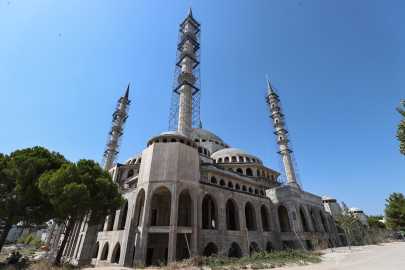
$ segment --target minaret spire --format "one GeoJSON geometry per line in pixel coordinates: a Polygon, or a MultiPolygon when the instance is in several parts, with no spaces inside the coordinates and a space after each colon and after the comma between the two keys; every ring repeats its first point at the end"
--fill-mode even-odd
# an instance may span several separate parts
{"type": "Polygon", "coordinates": [[[181,22],[179,30],[179,38],[177,48],[177,56],[175,70],[175,81],[173,86],[172,101],[169,123],[169,130],[180,132],[191,138],[192,129],[199,127],[200,107],[200,50],[200,24],[192,17],[191,2],[188,14],[185,19],[181,22]]]}
{"type": "MultiPolygon", "coordinates": [[[[297,188],[302,188],[297,167],[293,153],[291,144],[286,124],[284,115],[282,111],[281,104],[278,94],[272,89],[267,76],[268,90],[268,94],[266,97],[266,102],[268,106],[275,130],[274,134],[276,139],[276,141],[280,148],[280,151],[277,153],[281,155],[282,164],[284,165],[285,175],[287,179],[288,185],[297,188]]],[[[280,167],[282,166],[280,162],[280,167]]]]}
{"type": "Polygon", "coordinates": [[[115,111],[113,115],[110,131],[108,135],[107,142],[105,147],[103,156],[101,164],[102,164],[103,168],[109,170],[117,160],[125,126],[126,120],[128,117],[129,106],[131,101],[128,99],[129,93],[130,81],[124,95],[124,96],[119,99],[117,103],[115,111]]]}

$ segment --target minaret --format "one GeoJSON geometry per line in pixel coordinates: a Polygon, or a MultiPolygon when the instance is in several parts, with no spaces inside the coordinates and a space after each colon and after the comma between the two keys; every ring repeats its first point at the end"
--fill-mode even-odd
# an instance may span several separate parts
{"type": "Polygon", "coordinates": [[[200,46],[199,42],[200,36],[200,24],[194,19],[190,3],[190,8],[186,17],[179,26],[179,38],[177,48],[177,56],[175,72],[175,80],[173,88],[172,103],[169,124],[169,130],[175,130],[189,137],[191,137],[192,128],[198,127],[199,123],[200,86],[200,69],[199,71],[200,46]]]}
{"type": "Polygon", "coordinates": [[[111,168],[118,158],[119,150],[121,144],[123,132],[125,127],[126,120],[128,117],[129,106],[131,101],[128,99],[130,83],[129,83],[125,92],[124,96],[119,99],[116,106],[115,112],[114,112],[109,134],[107,140],[102,160],[103,168],[108,170],[111,168]]]}
{"type": "Polygon", "coordinates": [[[275,92],[269,82],[267,75],[266,74],[267,79],[268,89],[268,94],[266,98],[266,101],[269,107],[269,110],[271,114],[270,116],[273,120],[273,126],[275,129],[274,133],[277,138],[277,143],[280,148],[279,154],[281,155],[284,166],[286,178],[289,186],[300,188],[301,184],[298,177],[299,177],[294,158],[292,148],[289,137],[288,132],[286,128],[285,118],[283,114],[279,97],[275,92]],[[297,182],[297,177],[298,179],[298,185],[297,182]]]}

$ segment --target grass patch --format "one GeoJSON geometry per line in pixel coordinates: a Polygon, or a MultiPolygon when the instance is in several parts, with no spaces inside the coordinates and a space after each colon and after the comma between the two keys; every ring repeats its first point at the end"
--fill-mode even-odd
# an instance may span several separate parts
{"type": "Polygon", "coordinates": [[[203,267],[208,267],[214,270],[227,269],[244,269],[248,268],[255,269],[262,269],[280,267],[289,264],[305,265],[309,263],[317,263],[321,262],[320,255],[322,254],[312,251],[308,251],[308,255],[303,249],[288,249],[281,251],[267,252],[260,250],[249,255],[245,255],[241,258],[230,258],[223,256],[220,254],[213,255],[209,257],[202,257],[198,256],[179,262],[174,262],[165,268],[171,270],[183,268],[183,269],[192,268],[203,269],[203,267]]]}

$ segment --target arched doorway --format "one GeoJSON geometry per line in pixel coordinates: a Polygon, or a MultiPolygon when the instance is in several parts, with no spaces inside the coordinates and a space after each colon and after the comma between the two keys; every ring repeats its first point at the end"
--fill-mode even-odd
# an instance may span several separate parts
{"type": "Polygon", "coordinates": [[[268,241],[266,245],[266,252],[270,252],[268,253],[272,252],[272,245],[270,241],[268,241]]]}
{"type": "Polygon", "coordinates": [[[262,204],[261,211],[261,215],[262,225],[263,231],[270,231],[270,229],[268,217],[268,212],[267,208],[263,205],[262,204]]]}
{"type": "Polygon", "coordinates": [[[162,186],[154,190],[151,202],[150,223],[149,221],[150,226],[170,226],[171,204],[171,192],[166,186],[162,186]]]}
{"type": "Polygon", "coordinates": [[[217,216],[216,206],[216,202],[214,198],[211,194],[208,194],[204,196],[202,204],[202,229],[217,229],[217,224],[216,219],[217,221],[216,214],[217,216]]]}
{"type": "Polygon", "coordinates": [[[253,241],[250,245],[250,254],[254,253],[255,252],[259,252],[259,247],[257,243],[253,241]]]}
{"type": "Polygon", "coordinates": [[[290,232],[291,230],[290,225],[287,208],[284,205],[280,205],[278,209],[278,213],[279,223],[281,231],[282,232],[290,232]]]}
{"type": "Polygon", "coordinates": [[[253,206],[250,202],[247,202],[245,206],[245,212],[246,226],[249,231],[255,231],[256,229],[255,214],[253,206]]]}
{"type": "Polygon", "coordinates": [[[115,212],[109,216],[107,231],[112,231],[114,230],[114,226],[115,220],[116,212],[115,212]]]}
{"type": "Polygon", "coordinates": [[[109,245],[108,242],[106,242],[103,248],[102,253],[100,259],[101,260],[107,260],[108,256],[109,249],[109,245]]]}
{"type": "Polygon", "coordinates": [[[228,252],[228,257],[232,258],[230,257],[238,258],[242,257],[242,254],[240,246],[235,242],[234,241],[231,245],[231,246],[228,252]]]}
{"type": "Polygon", "coordinates": [[[228,199],[226,206],[226,214],[227,226],[227,230],[238,230],[239,228],[239,220],[237,206],[235,202],[231,199],[228,199]]]}
{"type": "Polygon", "coordinates": [[[111,262],[113,263],[117,263],[118,265],[120,258],[120,243],[118,242],[115,247],[112,254],[111,258],[111,262]]]}
{"type": "Polygon", "coordinates": [[[318,232],[318,230],[316,222],[315,214],[312,208],[311,213],[311,220],[314,231],[314,232],[318,232]]]}
{"type": "Polygon", "coordinates": [[[191,227],[193,218],[192,217],[193,213],[192,208],[193,210],[192,203],[192,199],[190,193],[192,192],[189,190],[185,189],[180,193],[179,197],[178,210],[178,226],[187,227],[191,227]]]}
{"type": "Polygon", "coordinates": [[[208,257],[209,257],[218,253],[218,249],[216,245],[214,243],[210,242],[211,243],[208,243],[204,249],[203,254],[203,256],[208,257]]]}
{"type": "Polygon", "coordinates": [[[324,232],[328,232],[328,229],[324,215],[323,215],[322,211],[319,211],[320,217],[321,217],[322,225],[324,232]]]}
{"type": "Polygon", "coordinates": [[[299,210],[300,218],[302,227],[304,232],[308,232],[308,228],[305,215],[303,210],[302,207],[302,205],[299,210]]]}

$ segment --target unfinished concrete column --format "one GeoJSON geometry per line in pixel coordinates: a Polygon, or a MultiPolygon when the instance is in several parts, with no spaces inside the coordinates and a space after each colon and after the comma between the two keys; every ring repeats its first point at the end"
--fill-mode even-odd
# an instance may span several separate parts
{"type": "Polygon", "coordinates": [[[174,188],[171,189],[172,197],[171,211],[170,220],[169,232],[168,253],[168,264],[174,261],[176,261],[176,250],[177,234],[177,230],[178,212],[177,212],[179,200],[178,194],[178,188],[175,183],[174,185],[173,183],[174,188]]]}

